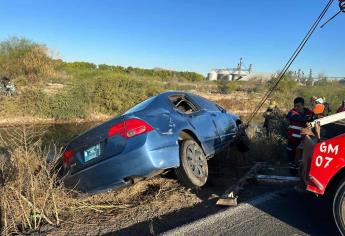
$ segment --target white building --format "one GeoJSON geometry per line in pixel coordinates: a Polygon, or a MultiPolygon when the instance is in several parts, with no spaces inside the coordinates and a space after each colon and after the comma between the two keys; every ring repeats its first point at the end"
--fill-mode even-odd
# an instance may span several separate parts
{"type": "Polygon", "coordinates": [[[244,69],[243,64],[243,59],[241,58],[239,63],[236,68],[220,69],[216,69],[209,72],[206,79],[210,81],[220,80],[235,81],[239,80],[244,81],[248,81],[247,77],[252,73],[252,65],[250,64],[248,68],[249,69],[244,69]]]}

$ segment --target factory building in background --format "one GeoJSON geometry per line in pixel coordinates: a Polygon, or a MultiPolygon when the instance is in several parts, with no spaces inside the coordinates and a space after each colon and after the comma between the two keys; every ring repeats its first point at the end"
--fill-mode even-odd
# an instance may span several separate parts
{"type": "Polygon", "coordinates": [[[252,64],[250,64],[248,68],[245,68],[243,64],[243,59],[241,58],[239,63],[236,68],[220,69],[215,69],[208,73],[207,77],[206,79],[210,81],[220,80],[233,81],[237,81],[239,80],[244,81],[248,81],[248,76],[253,73],[252,72],[252,64]]]}

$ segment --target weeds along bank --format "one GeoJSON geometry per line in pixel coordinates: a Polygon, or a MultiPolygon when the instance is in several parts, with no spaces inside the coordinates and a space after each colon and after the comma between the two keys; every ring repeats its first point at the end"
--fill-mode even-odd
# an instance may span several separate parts
{"type": "MultiPolygon", "coordinates": [[[[182,210],[188,210],[206,200],[197,193],[204,191],[207,196],[217,188],[199,190],[195,192],[187,189],[178,183],[174,178],[158,177],[140,182],[127,188],[91,196],[87,196],[65,189],[58,178],[55,162],[59,157],[59,149],[55,150],[54,146],[44,146],[41,139],[44,129],[33,126],[16,126],[0,138],[0,230],[3,235],[14,234],[35,234],[66,235],[83,234],[98,235],[102,232],[107,233],[114,232],[136,224],[149,221],[153,222],[182,210]],[[49,148],[55,152],[54,158],[49,158],[50,162],[46,162],[49,148]]],[[[228,187],[228,181],[235,176],[228,174],[232,172],[241,177],[242,169],[235,169],[238,167],[249,166],[256,161],[269,161],[280,162],[284,158],[279,154],[283,148],[276,139],[257,138],[253,138],[252,149],[245,155],[238,152],[229,151],[213,159],[213,169],[218,171],[210,181],[218,182],[217,176],[229,175],[227,180],[217,186],[228,187]],[[265,149],[263,155],[257,156],[261,149],[265,149]]],[[[225,190],[221,189],[219,194],[225,190]]]]}
{"type": "Polygon", "coordinates": [[[42,88],[32,87],[27,87],[23,89],[20,95],[12,97],[0,97],[1,106],[0,111],[1,116],[5,117],[30,116],[37,116],[58,119],[81,118],[87,118],[95,114],[105,114],[114,115],[122,113],[139,102],[158,93],[174,87],[177,89],[182,89],[182,86],[173,86],[154,81],[146,81],[123,77],[116,78],[102,77],[100,78],[86,78],[80,81],[76,81],[54,94],[48,94],[42,88]]]}
{"type": "Polygon", "coordinates": [[[126,68],[119,66],[97,65],[86,62],[65,62],[61,60],[54,60],[49,54],[49,49],[43,45],[37,44],[26,39],[11,38],[0,43],[0,76],[6,76],[12,79],[18,90],[19,94],[12,97],[0,96],[0,117],[34,116],[57,119],[86,118],[98,113],[113,115],[119,114],[141,101],[162,91],[174,89],[189,90],[196,88],[193,82],[203,80],[203,76],[193,72],[181,72],[159,69],[142,69],[130,67],[126,68]],[[49,91],[49,84],[61,86],[55,91],[49,91]]]}
{"type": "MultiPolygon", "coordinates": [[[[12,38],[0,42],[0,76],[9,76],[18,89],[18,95],[12,97],[0,96],[0,118],[34,117],[67,120],[77,118],[93,120],[93,118],[102,115],[112,116],[120,114],[141,101],[158,93],[168,90],[175,90],[194,91],[203,95],[218,94],[213,100],[218,102],[230,111],[242,114],[252,111],[270,86],[270,82],[262,83],[255,81],[244,82],[240,81],[233,82],[219,81],[205,81],[202,75],[192,72],[182,72],[167,70],[159,68],[153,69],[143,69],[131,67],[112,66],[103,64],[99,65],[87,62],[66,62],[54,59],[46,46],[32,42],[26,39],[12,38]],[[241,96],[237,96],[240,92],[241,96]]],[[[301,96],[308,98],[312,96],[325,97],[330,104],[333,111],[339,106],[345,95],[345,87],[337,82],[329,82],[325,80],[315,86],[300,86],[293,79],[290,72],[279,85],[273,94],[271,99],[275,100],[280,108],[285,111],[291,108],[294,97],[301,96]]]]}
{"type": "Polygon", "coordinates": [[[46,163],[44,153],[41,149],[39,139],[34,131],[23,127],[23,129],[16,129],[14,132],[8,133],[6,139],[1,138],[0,147],[1,147],[0,158],[0,204],[1,219],[0,226],[2,235],[21,232],[31,232],[40,228],[42,224],[56,225],[60,225],[61,212],[67,208],[77,206],[77,201],[72,200],[67,192],[57,185],[57,180],[53,165],[46,163]]]}
{"type": "MultiPolygon", "coordinates": [[[[252,85],[248,83],[243,83],[225,94],[212,95],[206,92],[218,92],[214,85],[200,82],[192,84],[173,82],[164,82],[152,79],[141,79],[127,75],[105,72],[91,76],[89,72],[84,72],[80,76],[84,78],[71,78],[64,83],[62,88],[53,93],[47,91],[46,86],[26,86],[22,87],[20,95],[12,97],[0,96],[0,116],[5,117],[38,116],[38,117],[58,119],[87,118],[91,118],[99,114],[116,115],[120,114],[141,101],[149,97],[167,90],[194,90],[195,92],[204,91],[200,94],[217,102],[230,111],[242,114],[247,113],[253,110],[261,98],[268,86],[264,84],[257,84],[256,90],[251,90],[252,85]]],[[[307,103],[310,96],[325,97],[330,104],[332,111],[335,111],[345,97],[345,87],[335,82],[328,82],[324,84],[315,86],[295,86],[279,87],[273,94],[271,99],[276,101],[279,107],[284,111],[291,109],[293,100],[296,96],[305,96],[307,103]]],[[[266,109],[265,105],[262,110],[266,109]]]]}
{"type": "Polygon", "coordinates": [[[298,96],[304,97],[306,102],[306,106],[310,106],[310,98],[313,96],[320,97],[324,97],[329,104],[330,104],[331,112],[335,112],[345,98],[345,85],[337,81],[327,81],[326,79],[322,79],[317,83],[313,86],[302,86],[293,81],[287,77],[279,84],[277,88],[272,95],[272,99],[275,100],[282,109],[285,110],[291,109],[293,105],[293,99],[298,96]]]}
{"type": "MultiPolygon", "coordinates": [[[[159,215],[169,213],[185,207],[189,207],[202,201],[197,197],[188,191],[175,180],[171,179],[156,178],[138,183],[128,188],[106,193],[91,196],[87,196],[65,189],[58,178],[55,162],[59,157],[59,150],[55,151],[54,158],[47,162],[48,151],[47,147],[42,147],[41,136],[44,131],[35,127],[23,126],[17,127],[6,133],[6,139],[0,137],[0,235],[30,234],[34,233],[39,234],[70,235],[70,229],[75,229],[74,234],[92,231],[90,227],[102,226],[107,227],[112,226],[115,230],[159,215]]],[[[55,149],[51,145],[50,150],[55,149]]]]}

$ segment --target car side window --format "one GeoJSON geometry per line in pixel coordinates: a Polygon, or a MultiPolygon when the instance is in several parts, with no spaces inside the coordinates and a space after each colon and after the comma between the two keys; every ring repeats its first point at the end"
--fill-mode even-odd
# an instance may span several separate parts
{"type": "Polygon", "coordinates": [[[194,112],[198,111],[198,109],[196,105],[195,105],[183,95],[174,95],[169,97],[169,100],[172,102],[176,109],[182,113],[186,114],[190,114],[194,112]]]}

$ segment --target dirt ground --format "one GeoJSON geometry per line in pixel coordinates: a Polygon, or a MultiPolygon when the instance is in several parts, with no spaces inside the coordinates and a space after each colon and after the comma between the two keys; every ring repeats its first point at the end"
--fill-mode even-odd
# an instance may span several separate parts
{"type": "Polygon", "coordinates": [[[184,187],[178,182],[172,172],[146,180],[137,183],[130,187],[108,193],[100,194],[89,197],[91,202],[97,202],[101,204],[110,204],[118,203],[117,207],[114,207],[110,209],[98,210],[86,215],[81,213],[82,217],[77,217],[61,224],[60,228],[52,229],[41,233],[52,235],[102,235],[106,234],[111,235],[152,235],[192,221],[221,210],[215,203],[219,196],[251,167],[251,161],[244,158],[229,158],[230,152],[220,154],[209,161],[210,175],[206,186],[198,190],[191,190],[184,187]]]}

